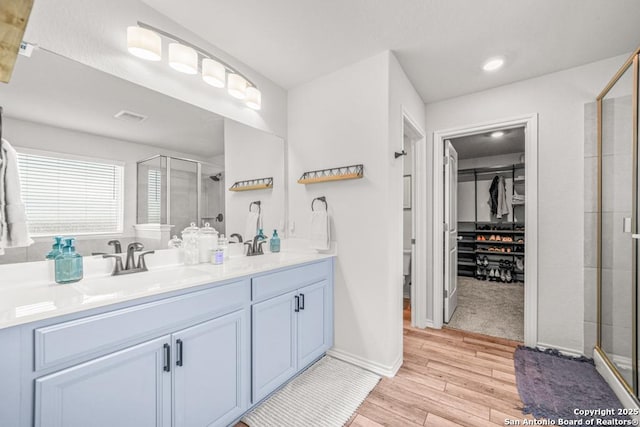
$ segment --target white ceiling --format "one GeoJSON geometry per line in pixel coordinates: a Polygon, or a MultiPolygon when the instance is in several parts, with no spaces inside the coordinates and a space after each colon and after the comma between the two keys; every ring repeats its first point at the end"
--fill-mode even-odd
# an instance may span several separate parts
{"type": "Polygon", "coordinates": [[[640,44],[640,34],[636,28],[640,19],[640,0],[458,0],[236,0],[142,0],[146,3],[263,74],[284,88],[288,89],[387,49],[394,50],[405,71],[425,102],[431,102],[549,73],[630,52],[640,44]],[[504,69],[492,74],[483,73],[481,67],[486,58],[503,54],[507,61],[504,69]]]}
{"type": "Polygon", "coordinates": [[[451,142],[458,154],[459,160],[495,156],[516,153],[524,153],[525,149],[525,141],[524,126],[519,128],[507,129],[503,130],[504,135],[496,138],[490,136],[492,132],[478,134],[452,139],[451,142]]]}
{"type": "Polygon", "coordinates": [[[19,56],[10,84],[0,85],[0,99],[6,116],[117,139],[135,142],[202,157],[210,157],[224,152],[223,118],[215,114],[68,59],[43,50],[36,50],[31,58],[19,56]],[[146,120],[136,123],[115,119],[114,115],[123,109],[148,116],[146,120]]]}

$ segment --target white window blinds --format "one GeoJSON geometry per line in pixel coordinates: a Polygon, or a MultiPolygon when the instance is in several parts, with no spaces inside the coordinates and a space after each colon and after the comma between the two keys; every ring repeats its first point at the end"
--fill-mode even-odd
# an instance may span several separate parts
{"type": "Polygon", "coordinates": [[[64,159],[28,153],[18,153],[18,158],[22,197],[25,204],[30,233],[34,236],[120,233],[123,229],[123,167],[118,165],[74,159],[64,159]]]}
{"type": "Polygon", "coordinates": [[[148,172],[148,223],[161,223],[161,171],[156,169],[150,169],[148,172]]]}

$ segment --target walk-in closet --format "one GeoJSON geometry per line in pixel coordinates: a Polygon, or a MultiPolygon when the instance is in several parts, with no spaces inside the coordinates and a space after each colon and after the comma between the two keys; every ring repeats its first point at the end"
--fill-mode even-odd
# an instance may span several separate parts
{"type": "Polygon", "coordinates": [[[505,338],[522,341],[524,332],[525,225],[525,129],[521,127],[456,138],[449,141],[458,158],[457,181],[457,279],[458,299],[457,306],[448,323],[449,327],[505,338]]]}

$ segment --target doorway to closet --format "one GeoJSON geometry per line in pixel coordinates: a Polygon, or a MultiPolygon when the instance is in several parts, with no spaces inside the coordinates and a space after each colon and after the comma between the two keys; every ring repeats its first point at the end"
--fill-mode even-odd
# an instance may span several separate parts
{"type": "Polygon", "coordinates": [[[525,126],[496,129],[444,140],[444,217],[446,221],[444,244],[444,322],[448,327],[521,342],[524,341],[524,301],[526,209],[526,187],[525,126]]]}

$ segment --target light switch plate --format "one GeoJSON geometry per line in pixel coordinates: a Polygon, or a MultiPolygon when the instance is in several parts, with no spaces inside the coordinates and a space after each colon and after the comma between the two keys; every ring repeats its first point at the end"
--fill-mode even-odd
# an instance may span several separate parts
{"type": "Polygon", "coordinates": [[[623,232],[626,233],[631,233],[631,217],[624,217],[623,220],[623,232]]]}

